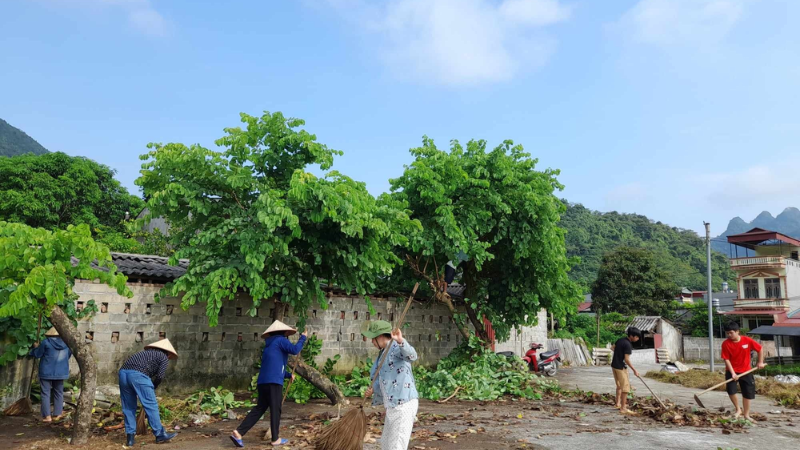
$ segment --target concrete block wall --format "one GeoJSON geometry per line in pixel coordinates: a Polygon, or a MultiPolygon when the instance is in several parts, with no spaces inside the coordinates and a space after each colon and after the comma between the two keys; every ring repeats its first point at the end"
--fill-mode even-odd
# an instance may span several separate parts
{"type": "MultiPolygon", "coordinates": [[[[683,359],[686,361],[707,361],[709,358],[708,341],[708,337],[701,337],[683,336],[683,359]]],[[[765,352],[765,357],[772,357],[777,356],[777,350],[775,346],[775,341],[762,341],[754,336],[754,340],[760,342],[765,352]]],[[[723,339],[714,338],[714,346],[715,360],[721,362],[721,346],[723,339]]],[[[781,347],[781,356],[792,356],[793,352],[791,347],[781,347]]],[[[786,339],[783,344],[786,345],[786,339]]]]}
{"type": "MultiPolygon", "coordinates": [[[[117,370],[131,354],[142,350],[145,345],[164,337],[169,338],[179,354],[179,359],[171,362],[164,388],[169,391],[177,392],[218,385],[239,388],[248,386],[256,371],[252,366],[260,357],[262,342],[259,335],[271,324],[272,302],[262,302],[255,318],[247,315],[252,303],[246,294],[224,304],[218,327],[209,327],[204,304],[191,306],[184,312],[178,298],[167,298],[156,304],[154,296],[163,286],[151,284],[129,283],[135,297],[127,299],[104,285],[86,281],[76,283],[75,292],[79,295],[78,306],[94,299],[99,310],[91,319],[79,322],[79,329],[91,340],[98,366],[98,384],[103,385],[117,384],[117,370]]],[[[341,356],[333,371],[340,373],[348,372],[360,362],[377,356],[377,350],[360,335],[361,324],[369,319],[395,321],[403,305],[394,298],[371,297],[375,315],[371,314],[364,298],[332,294],[327,299],[327,310],[315,305],[307,313],[307,330],[323,340],[323,350],[317,362],[322,365],[328,357],[341,356]]],[[[415,303],[408,312],[403,330],[405,337],[416,348],[422,365],[434,365],[461,342],[461,336],[442,305],[415,303]]],[[[295,311],[288,311],[285,322],[293,326],[297,320],[295,311]]],[[[73,358],[71,371],[77,376],[79,372],[73,358]]]]}

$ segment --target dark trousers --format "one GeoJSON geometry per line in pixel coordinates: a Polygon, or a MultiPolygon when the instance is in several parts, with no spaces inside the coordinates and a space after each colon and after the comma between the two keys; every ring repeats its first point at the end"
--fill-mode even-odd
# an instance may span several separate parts
{"type": "Polygon", "coordinates": [[[41,414],[43,418],[51,416],[51,412],[50,405],[52,396],[53,410],[54,416],[61,416],[63,412],[63,386],[64,380],[50,380],[40,379],[41,393],[41,414]]]}
{"type": "Polygon", "coordinates": [[[258,398],[257,405],[251,410],[242,422],[237,429],[240,435],[244,436],[258,421],[269,408],[270,411],[270,422],[272,438],[273,442],[279,440],[279,433],[282,397],[282,386],[277,384],[257,384],[258,398]]]}

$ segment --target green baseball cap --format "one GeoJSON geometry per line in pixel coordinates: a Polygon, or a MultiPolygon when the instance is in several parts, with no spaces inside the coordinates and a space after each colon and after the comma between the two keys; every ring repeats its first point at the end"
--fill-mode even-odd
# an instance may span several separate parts
{"type": "Polygon", "coordinates": [[[391,334],[392,330],[392,326],[389,322],[381,320],[376,320],[374,321],[369,321],[364,323],[361,328],[361,334],[365,336],[366,338],[373,339],[380,335],[385,334],[391,334]]]}

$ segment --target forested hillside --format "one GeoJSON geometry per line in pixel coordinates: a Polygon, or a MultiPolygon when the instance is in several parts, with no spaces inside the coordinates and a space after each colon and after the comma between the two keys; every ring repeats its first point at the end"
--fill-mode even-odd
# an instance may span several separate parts
{"type": "MultiPolygon", "coordinates": [[[[582,262],[572,269],[571,277],[586,288],[594,281],[603,256],[607,252],[619,246],[641,247],[649,249],[655,252],[662,267],[672,275],[678,285],[699,290],[706,290],[706,255],[704,241],[693,231],[676,228],[651,220],[644,216],[635,214],[605,213],[590,210],[579,204],[567,204],[567,211],[562,218],[560,225],[567,231],[566,242],[568,255],[580,257],[582,262]]],[[[734,281],[735,277],[725,256],[718,252],[713,252],[712,259],[713,284],[715,290],[720,288],[722,281],[734,281]]]]}
{"type": "Polygon", "coordinates": [[[2,119],[0,119],[0,156],[13,156],[31,153],[38,155],[48,153],[48,150],[46,149],[35,140],[29,136],[23,131],[12,126],[2,119]]]}

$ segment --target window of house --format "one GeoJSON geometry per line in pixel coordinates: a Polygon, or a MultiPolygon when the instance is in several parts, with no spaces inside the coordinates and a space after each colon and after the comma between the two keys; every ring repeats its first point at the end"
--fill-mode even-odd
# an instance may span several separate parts
{"type": "Polygon", "coordinates": [[[744,285],[744,298],[750,299],[754,299],[759,298],[758,285],[758,279],[746,279],[743,281],[744,285]]]}
{"type": "Polygon", "coordinates": [[[771,278],[769,279],[765,279],[765,289],[767,298],[781,298],[780,287],[780,278],[771,278]]]}
{"type": "Polygon", "coordinates": [[[794,260],[799,260],[798,255],[798,251],[792,251],[791,254],[790,258],[794,260]]]}

